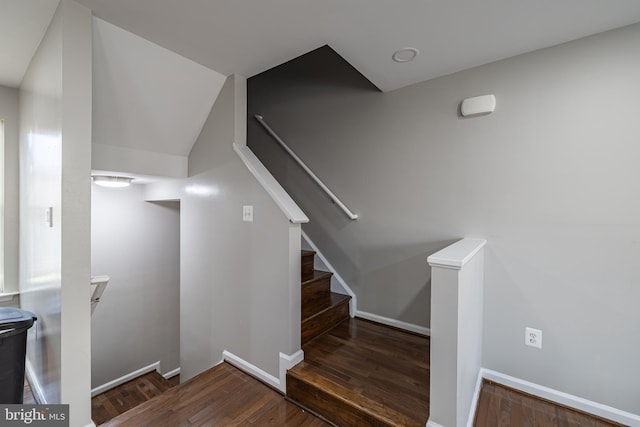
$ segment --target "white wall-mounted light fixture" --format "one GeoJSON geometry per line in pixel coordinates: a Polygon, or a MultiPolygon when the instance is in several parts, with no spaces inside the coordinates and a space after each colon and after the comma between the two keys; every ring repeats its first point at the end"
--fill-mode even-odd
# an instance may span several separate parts
{"type": "Polygon", "coordinates": [[[467,117],[471,116],[484,115],[494,112],[496,105],[496,100],[495,95],[491,94],[464,99],[461,105],[461,112],[462,116],[467,117]]]}
{"type": "Polygon", "coordinates": [[[131,183],[133,179],[129,177],[111,176],[100,175],[92,176],[93,182],[97,185],[104,187],[115,188],[119,188],[128,187],[131,183]]]}

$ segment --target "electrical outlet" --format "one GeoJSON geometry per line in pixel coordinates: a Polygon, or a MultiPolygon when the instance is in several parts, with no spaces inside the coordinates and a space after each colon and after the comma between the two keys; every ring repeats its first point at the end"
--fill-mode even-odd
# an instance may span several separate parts
{"type": "Polygon", "coordinates": [[[253,206],[251,205],[247,205],[243,206],[243,221],[248,222],[252,222],[253,220],[253,206]]]}
{"type": "Polygon", "coordinates": [[[525,345],[530,346],[540,349],[542,348],[542,331],[534,328],[526,327],[525,330],[525,345]]]}

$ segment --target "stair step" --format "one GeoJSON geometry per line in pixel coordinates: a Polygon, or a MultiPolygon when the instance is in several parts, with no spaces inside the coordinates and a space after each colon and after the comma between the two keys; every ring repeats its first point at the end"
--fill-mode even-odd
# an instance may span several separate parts
{"type": "Polygon", "coordinates": [[[302,346],[318,336],[328,331],[345,320],[349,318],[349,306],[350,296],[329,292],[328,295],[321,294],[310,300],[302,300],[301,340],[302,346]]]}
{"type": "Polygon", "coordinates": [[[314,259],[316,252],[306,250],[302,250],[301,253],[302,266],[301,269],[301,276],[303,281],[308,279],[308,278],[313,276],[314,270],[314,259]]]}
{"type": "MultiPolygon", "coordinates": [[[[287,397],[304,407],[324,417],[339,426],[355,426],[359,425],[393,427],[401,426],[405,427],[421,425],[403,414],[361,394],[338,384],[323,376],[311,371],[299,371],[289,370],[286,377],[287,385],[287,397]]],[[[301,369],[305,367],[305,361],[300,364],[301,369]]]]}
{"type": "Polygon", "coordinates": [[[318,414],[338,426],[425,426],[429,416],[429,338],[356,318],[345,321],[311,342],[304,347],[305,359],[287,372],[287,397],[310,411],[318,414]]]}
{"type": "Polygon", "coordinates": [[[302,298],[303,306],[307,300],[308,301],[315,299],[322,295],[328,296],[331,289],[331,278],[334,273],[318,270],[314,270],[307,280],[303,280],[301,284],[302,288],[302,298]]]}

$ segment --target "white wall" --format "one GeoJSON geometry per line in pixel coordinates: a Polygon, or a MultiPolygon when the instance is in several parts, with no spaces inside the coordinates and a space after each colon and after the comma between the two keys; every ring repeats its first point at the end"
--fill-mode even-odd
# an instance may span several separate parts
{"type": "MultiPolygon", "coordinates": [[[[289,355],[300,349],[300,314],[299,285],[290,288],[290,271],[299,271],[300,256],[292,260],[289,255],[291,226],[298,234],[297,241],[299,246],[299,225],[292,224],[249,172],[233,149],[232,142],[244,143],[241,126],[236,121],[244,122],[244,78],[232,76],[227,79],[191,152],[189,165],[190,177],[180,183],[179,189],[174,185],[167,185],[169,198],[181,197],[180,357],[181,377],[187,379],[218,363],[226,350],[265,371],[273,377],[279,377],[279,351],[289,355]],[[242,205],[254,205],[254,222],[242,222],[242,205]]],[[[164,184],[156,184],[149,187],[149,197],[162,198],[164,184]]]]}
{"type": "Polygon", "coordinates": [[[33,327],[28,340],[27,360],[47,402],[56,403],[61,402],[61,214],[62,86],[62,13],[59,7],[45,36],[30,64],[20,89],[20,281],[22,307],[35,313],[38,318],[36,335],[33,327]],[[46,225],[43,217],[48,206],[53,208],[53,228],[46,225]]]}
{"type": "Polygon", "coordinates": [[[70,420],[72,427],[90,424],[90,333],[89,326],[90,236],[91,83],[91,11],[69,0],[62,0],[40,46],[35,54],[24,78],[20,91],[20,275],[21,305],[38,316],[38,333],[30,333],[27,356],[32,373],[48,403],[70,403],[70,420]],[[44,222],[45,209],[53,207],[53,228],[44,222]]]}
{"type": "Polygon", "coordinates": [[[17,89],[0,86],[0,119],[4,121],[4,181],[4,203],[3,212],[4,252],[3,256],[4,268],[4,284],[5,292],[14,292],[18,290],[18,269],[19,201],[18,194],[19,186],[18,157],[19,145],[18,141],[19,127],[19,93],[17,89]]]}
{"type": "Polygon", "coordinates": [[[636,339],[640,316],[640,271],[638,267],[640,232],[640,119],[640,24],[505,60],[382,94],[330,74],[326,61],[305,81],[293,70],[270,81],[264,74],[262,100],[254,100],[254,78],[249,80],[249,114],[260,113],[325,182],[361,217],[351,223],[311,186],[282,155],[268,164],[256,146],[275,152],[274,142],[255,124],[249,126],[249,145],[268,167],[281,170],[287,188],[311,219],[306,231],[357,294],[360,309],[415,323],[428,321],[429,280],[425,257],[446,242],[463,236],[486,237],[484,367],[640,415],[640,368],[640,342],[636,339]],[[459,103],[465,98],[490,93],[497,95],[497,110],[489,116],[465,119],[459,116],[459,103]],[[543,329],[543,350],[524,346],[525,326],[543,329]]]}
{"type": "Polygon", "coordinates": [[[92,188],[91,265],[93,275],[109,275],[110,281],[92,316],[92,388],[96,387],[160,360],[162,374],[179,367],[179,345],[180,209],[178,202],[147,202],[143,200],[144,186],[135,184],[127,188],[103,188],[94,184],[92,188]]]}

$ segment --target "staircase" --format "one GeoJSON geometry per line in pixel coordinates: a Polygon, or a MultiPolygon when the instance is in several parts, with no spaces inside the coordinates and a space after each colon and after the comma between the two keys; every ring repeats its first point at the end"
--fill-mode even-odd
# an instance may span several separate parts
{"type": "Polygon", "coordinates": [[[315,270],[314,261],[315,251],[302,251],[301,287],[301,303],[302,307],[301,320],[301,345],[304,346],[312,340],[328,331],[349,318],[349,306],[350,296],[331,292],[331,278],[333,273],[315,270]]]}
{"type": "Polygon", "coordinates": [[[330,292],[331,273],[314,270],[314,251],[302,251],[302,345],[306,359],[287,372],[287,398],[337,426],[424,426],[428,418],[429,386],[429,338],[360,319],[350,319],[348,307],[350,297],[330,292]]]}

